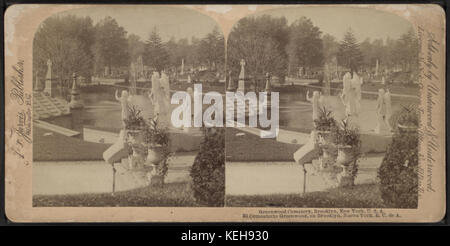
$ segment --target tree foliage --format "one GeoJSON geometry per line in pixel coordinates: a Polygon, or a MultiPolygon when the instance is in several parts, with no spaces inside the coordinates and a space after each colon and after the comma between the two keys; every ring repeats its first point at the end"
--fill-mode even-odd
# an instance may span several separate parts
{"type": "Polygon", "coordinates": [[[225,132],[223,128],[204,128],[204,132],[205,136],[199,152],[195,158],[190,174],[193,180],[192,188],[194,192],[194,196],[198,202],[210,206],[223,206],[224,202],[225,188],[225,132]]]}
{"type": "Polygon", "coordinates": [[[198,45],[197,49],[199,61],[201,63],[207,65],[210,70],[216,70],[216,68],[224,63],[224,50],[225,48],[224,37],[217,27],[216,27],[202,39],[198,45]]]}
{"type": "Polygon", "coordinates": [[[256,17],[247,17],[240,20],[233,28],[229,36],[227,48],[228,65],[234,76],[238,76],[240,69],[240,62],[242,58],[246,61],[245,69],[246,73],[255,80],[263,76],[268,72],[284,78],[287,70],[287,55],[285,49],[288,42],[289,32],[287,25],[287,20],[283,17],[277,18],[267,15],[256,17]]]}
{"type": "Polygon", "coordinates": [[[338,63],[343,66],[354,71],[359,69],[362,63],[362,58],[363,58],[362,54],[360,50],[360,46],[354,35],[352,29],[348,30],[344,36],[344,38],[340,44],[339,49],[337,56],[338,63]]]}
{"type": "Polygon", "coordinates": [[[321,37],[321,32],[318,27],[314,26],[311,20],[305,17],[302,17],[292,23],[289,28],[290,38],[287,48],[289,58],[290,66],[298,67],[299,66],[309,68],[322,66],[324,59],[324,54],[323,43],[321,37]]]}
{"type": "Polygon", "coordinates": [[[161,71],[167,68],[170,62],[170,56],[156,28],[154,28],[151,32],[147,41],[145,45],[144,57],[143,58],[145,64],[157,70],[157,71],[161,71]]]}
{"type": "Polygon", "coordinates": [[[92,74],[93,60],[93,55],[91,51],[91,47],[94,42],[95,33],[92,21],[89,17],[82,18],[71,15],[65,16],[54,16],[47,19],[40,25],[35,35],[33,42],[33,68],[34,72],[33,81],[37,76],[40,80],[44,80],[47,70],[47,61],[51,60],[53,65],[52,69],[59,84],[63,95],[66,93],[65,89],[69,88],[73,73],[83,76],[89,80],[92,74]]]}
{"type": "Polygon", "coordinates": [[[102,73],[104,67],[110,67],[124,66],[128,65],[129,61],[128,46],[127,33],[123,27],[119,26],[116,20],[108,16],[98,22],[95,27],[95,43],[94,47],[95,63],[96,73],[102,73]]]}
{"type": "Polygon", "coordinates": [[[145,43],[142,41],[141,40],[139,36],[134,34],[130,34],[127,38],[128,44],[128,52],[129,54],[130,62],[134,62],[137,61],[138,57],[143,55],[145,47],[145,43]]]}

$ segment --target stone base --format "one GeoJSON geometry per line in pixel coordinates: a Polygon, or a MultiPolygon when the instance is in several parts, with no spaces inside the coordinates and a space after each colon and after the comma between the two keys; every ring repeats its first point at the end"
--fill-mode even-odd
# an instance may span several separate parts
{"type": "Polygon", "coordinates": [[[350,176],[339,176],[338,174],[338,179],[339,185],[337,186],[342,187],[349,187],[354,186],[354,178],[350,176]]]}
{"type": "Polygon", "coordinates": [[[150,186],[153,187],[162,187],[164,184],[164,176],[160,175],[152,175],[150,178],[150,186]]]}

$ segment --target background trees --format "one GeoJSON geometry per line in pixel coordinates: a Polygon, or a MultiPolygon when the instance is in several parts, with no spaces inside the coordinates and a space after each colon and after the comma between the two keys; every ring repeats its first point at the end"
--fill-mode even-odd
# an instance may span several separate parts
{"type": "Polygon", "coordinates": [[[342,66],[350,69],[353,71],[357,70],[362,65],[363,61],[363,56],[360,50],[360,46],[355,37],[351,29],[345,34],[343,39],[340,44],[337,56],[338,63],[342,66]]]}
{"type": "Polygon", "coordinates": [[[323,43],[321,37],[321,32],[318,27],[314,26],[311,20],[305,17],[301,17],[289,26],[289,43],[287,46],[287,51],[289,58],[289,67],[298,67],[300,66],[306,69],[317,67],[323,65],[324,57],[324,50],[323,43]]]}
{"type": "Polygon", "coordinates": [[[199,61],[207,66],[211,70],[216,70],[217,67],[224,64],[224,38],[222,34],[217,27],[216,27],[201,40],[198,45],[197,49],[199,61]]]}
{"type": "Polygon", "coordinates": [[[128,45],[127,34],[123,27],[119,26],[115,19],[108,16],[103,19],[96,24],[95,29],[95,44],[93,48],[95,59],[95,68],[96,74],[100,74],[104,71],[104,67],[108,67],[110,72],[112,67],[123,66],[128,65],[129,61],[128,45]]]}
{"type": "Polygon", "coordinates": [[[234,27],[229,35],[228,46],[228,65],[234,76],[238,76],[240,69],[240,60],[244,59],[246,63],[246,74],[251,76],[256,87],[258,87],[258,79],[268,72],[278,76],[284,79],[287,69],[287,55],[285,49],[288,42],[289,34],[287,26],[287,22],[284,17],[276,18],[266,15],[258,17],[248,17],[240,20],[234,27]]]}
{"type": "Polygon", "coordinates": [[[142,42],[140,37],[134,34],[130,34],[127,38],[128,44],[128,50],[130,61],[131,62],[136,61],[139,57],[143,55],[145,47],[145,43],[143,41],[142,42]]]}
{"type": "Polygon", "coordinates": [[[160,72],[169,66],[170,60],[169,54],[166,49],[165,45],[162,41],[160,35],[155,27],[151,32],[148,39],[145,44],[144,55],[143,59],[145,64],[155,69],[160,72]]]}
{"type": "Polygon", "coordinates": [[[33,42],[33,68],[34,72],[33,81],[37,77],[44,80],[47,69],[47,61],[51,60],[53,64],[53,73],[56,75],[63,97],[66,93],[65,88],[69,88],[73,72],[83,76],[89,80],[93,70],[93,55],[91,51],[91,46],[93,45],[95,37],[95,31],[90,17],[82,18],[71,15],[66,16],[56,16],[48,18],[41,24],[36,33],[33,42]]]}

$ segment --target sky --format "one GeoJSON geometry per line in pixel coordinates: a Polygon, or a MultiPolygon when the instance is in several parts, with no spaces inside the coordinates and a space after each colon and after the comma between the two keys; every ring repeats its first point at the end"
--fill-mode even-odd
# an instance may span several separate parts
{"type": "MultiPolygon", "coordinates": [[[[173,37],[177,39],[195,37],[200,38],[204,37],[207,33],[211,32],[217,24],[213,19],[194,10],[185,9],[181,6],[150,6],[141,5],[137,6],[103,6],[89,7],[67,11],[63,14],[74,14],[78,16],[90,16],[95,23],[107,16],[111,16],[130,33],[140,36],[142,40],[146,40],[151,30],[156,26],[163,40],[166,41],[173,37]]],[[[407,20],[397,15],[371,9],[367,9],[351,7],[304,6],[262,11],[256,15],[268,14],[279,17],[284,15],[287,19],[289,24],[303,15],[311,19],[314,25],[318,26],[323,33],[331,34],[339,40],[343,38],[345,32],[351,27],[358,41],[362,41],[367,38],[373,39],[380,38],[384,40],[388,37],[393,38],[398,38],[402,34],[408,31],[412,26],[407,20]]]]}
{"type": "Polygon", "coordinates": [[[409,30],[413,26],[407,20],[394,14],[376,10],[351,7],[345,7],[307,6],[298,7],[282,8],[274,10],[270,10],[259,13],[257,15],[269,14],[278,17],[285,16],[289,24],[302,16],[310,18],[314,25],[319,27],[322,32],[332,35],[341,41],[347,29],[351,28],[359,42],[367,38],[372,40],[381,38],[384,40],[388,37],[393,38],[397,38],[401,35],[409,30]]]}
{"type": "Polygon", "coordinates": [[[124,27],[127,32],[140,36],[142,40],[147,40],[150,33],[153,29],[155,25],[163,41],[167,41],[172,37],[177,39],[184,38],[190,39],[193,35],[198,38],[202,38],[208,33],[212,31],[217,24],[213,19],[196,11],[174,6],[169,7],[161,6],[148,6],[141,5],[137,6],[111,6],[89,7],[67,11],[62,14],[73,14],[79,16],[90,16],[95,23],[109,15],[116,20],[120,26],[124,27]]]}

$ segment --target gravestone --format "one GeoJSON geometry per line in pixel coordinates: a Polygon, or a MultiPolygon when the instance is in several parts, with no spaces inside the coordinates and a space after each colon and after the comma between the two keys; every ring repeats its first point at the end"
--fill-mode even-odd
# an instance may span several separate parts
{"type": "Polygon", "coordinates": [[[55,97],[57,92],[57,87],[56,80],[53,75],[52,70],[52,61],[49,59],[47,62],[47,71],[45,81],[45,86],[44,93],[52,97],[55,97]]]}

